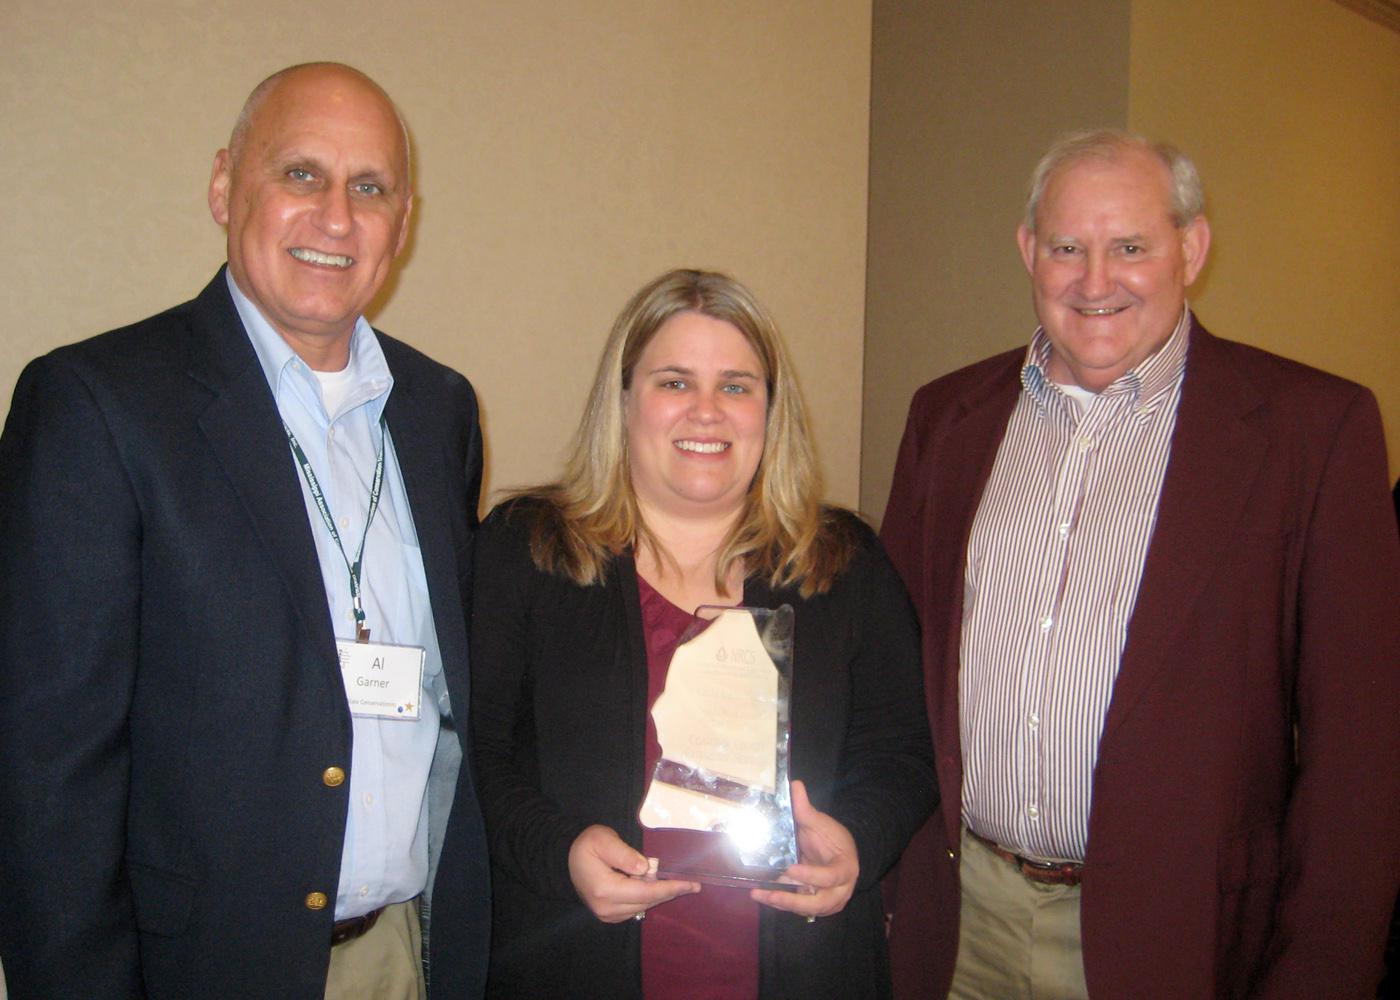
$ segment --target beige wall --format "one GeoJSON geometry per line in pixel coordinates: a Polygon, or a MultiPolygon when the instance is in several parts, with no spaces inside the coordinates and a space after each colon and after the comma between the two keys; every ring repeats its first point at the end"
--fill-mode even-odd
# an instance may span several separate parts
{"type": "Polygon", "coordinates": [[[1400,36],[1329,0],[1133,0],[1130,127],[1173,139],[1196,158],[1206,184],[1213,235],[1212,260],[1192,299],[1202,319],[1214,331],[1352,378],[1376,391],[1385,418],[1392,479],[1400,473],[1400,272],[1393,240],[1400,225],[1400,36]]]}
{"type": "Polygon", "coordinates": [[[0,204],[0,265],[9,278],[0,309],[0,409],[24,360],[52,346],[140,317],[194,294],[222,259],[222,236],[203,206],[208,165],[248,87],[265,73],[298,59],[342,57],[378,76],[406,109],[418,148],[419,213],[408,256],[374,320],[469,374],[480,388],[487,422],[490,486],[536,481],[556,469],[606,326],[627,295],[659,269],[683,263],[730,268],[772,304],[793,343],[815,419],[833,498],[880,516],[909,396],[921,382],[1023,339],[1032,315],[1011,238],[1027,168],[1054,133],[1086,123],[1122,124],[1175,138],[1200,159],[1211,194],[1215,257],[1194,298],[1205,320],[1225,333],[1360,379],[1380,393],[1395,468],[1400,470],[1400,283],[1383,238],[1400,219],[1399,37],[1327,0],[1118,0],[874,3],[864,0],[751,4],[670,0],[437,4],[407,0],[387,23],[378,4],[310,3],[134,1],[122,6],[13,0],[0,7],[0,155],[11,189],[0,204]],[[865,269],[867,116],[869,112],[869,273],[865,269]]]}
{"type": "Polygon", "coordinates": [[[870,44],[870,0],[582,0],[339,2],[128,0],[123,4],[8,0],[0,6],[0,161],[8,187],[0,208],[0,272],[7,276],[0,312],[0,412],[24,361],[52,346],[134,320],[194,295],[223,260],[223,237],[204,206],[209,167],[247,91],[264,75],[290,63],[326,57],[351,62],[377,78],[402,105],[417,144],[417,223],[406,261],[374,321],[471,376],[483,400],[491,487],[536,481],[556,472],[611,319],[637,286],[669,266],[694,265],[727,268],[756,289],[787,331],[810,400],[833,499],[854,505],[858,490],[870,44]]]}
{"type": "Polygon", "coordinates": [[[1024,200],[1026,176],[1045,146],[1060,132],[1087,124],[1124,126],[1127,116],[1129,10],[1126,0],[1082,0],[1049,4],[1036,0],[912,3],[875,0],[874,16],[865,401],[863,434],[861,508],[872,520],[882,518],[899,441],[913,390],[928,380],[1029,339],[1034,323],[1027,280],[1013,240],[1024,200]]]}

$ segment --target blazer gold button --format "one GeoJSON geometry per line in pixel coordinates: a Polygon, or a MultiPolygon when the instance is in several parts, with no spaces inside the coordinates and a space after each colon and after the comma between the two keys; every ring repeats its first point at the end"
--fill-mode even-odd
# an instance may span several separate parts
{"type": "Polygon", "coordinates": [[[954,850],[948,848],[947,855],[950,860],[956,860],[956,854],[954,850]]]}
{"type": "Polygon", "coordinates": [[[305,896],[305,905],[309,910],[318,911],[325,908],[328,903],[328,898],[326,894],[318,891],[309,893],[305,896]]]}
{"type": "Polygon", "coordinates": [[[335,766],[327,767],[323,772],[322,780],[325,786],[334,788],[340,786],[345,780],[346,775],[343,769],[335,766]]]}

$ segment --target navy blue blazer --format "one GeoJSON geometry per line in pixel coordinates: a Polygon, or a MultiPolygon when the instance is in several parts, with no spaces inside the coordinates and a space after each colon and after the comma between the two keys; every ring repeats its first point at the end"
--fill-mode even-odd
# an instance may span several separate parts
{"type": "MultiPolygon", "coordinates": [[[[323,997],[333,908],[309,909],[308,894],[336,897],[349,784],[322,781],[327,767],[350,768],[352,734],[313,537],[275,402],[231,300],[222,269],[197,299],[138,324],[60,349],[30,364],[20,378],[0,444],[0,761],[0,954],[14,997],[323,997]]],[[[482,446],[473,391],[465,378],[383,334],[378,335],[396,384],[385,409],[418,534],[448,688],[457,719],[466,720],[468,607],[482,446]]],[[[431,975],[435,991],[473,997],[484,987],[489,914],[484,834],[469,762],[460,781],[432,892],[431,975]]],[[[447,721],[431,786],[450,794],[466,747],[447,721]]],[[[441,849],[440,808],[432,847],[441,849]]]]}

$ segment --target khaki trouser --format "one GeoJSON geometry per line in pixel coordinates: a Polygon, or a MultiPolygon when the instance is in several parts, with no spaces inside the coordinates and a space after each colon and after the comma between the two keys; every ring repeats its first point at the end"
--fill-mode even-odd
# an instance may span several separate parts
{"type": "Polygon", "coordinates": [[[411,901],[388,905],[372,928],[362,936],[331,948],[328,980],[325,994],[326,1000],[426,1000],[426,991],[421,958],[422,944],[417,902],[411,901]]]}
{"type": "Polygon", "coordinates": [[[961,897],[959,951],[949,1000],[1087,1000],[1080,931],[1080,888],[1034,883],[963,829],[960,866],[961,897]]]}

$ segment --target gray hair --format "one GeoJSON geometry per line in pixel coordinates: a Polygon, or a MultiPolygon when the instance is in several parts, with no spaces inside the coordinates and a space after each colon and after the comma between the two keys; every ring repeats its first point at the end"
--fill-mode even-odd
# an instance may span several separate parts
{"type": "Polygon", "coordinates": [[[1063,136],[1054,143],[1041,159],[1032,174],[1024,221],[1027,230],[1034,235],[1036,228],[1036,214],[1050,177],[1059,169],[1089,159],[1111,160],[1128,151],[1143,151],[1155,156],[1171,175],[1171,213],[1174,224],[1181,229],[1204,212],[1204,192],[1197,168],[1189,156],[1168,143],[1149,140],[1142,136],[1115,129],[1095,129],[1074,132],[1063,136]]]}
{"type": "Polygon", "coordinates": [[[412,149],[407,126],[403,114],[387,93],[374,80],[355,68],[342,63],[330,62],[308,62],[287,67],[269,76],[256,86],[245,102],[234,124],[228,145],[231,160],[236,164],[239,159],[254,117],[267,98],[286,77],[310,69],[333,68],[360,78],[380,93],[393,110],[401,130],[405,153],[405,166],[408,171],[408,178],[412,176],[412,149]]]}

